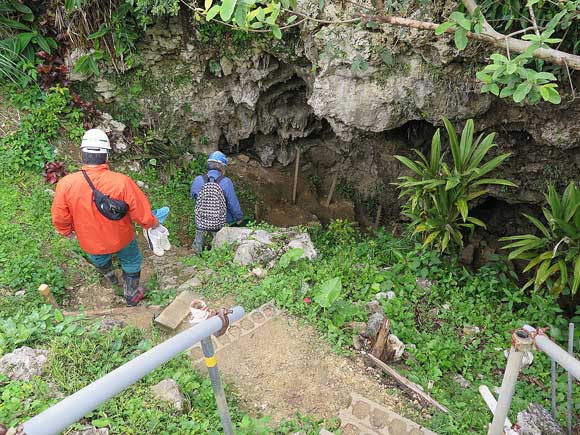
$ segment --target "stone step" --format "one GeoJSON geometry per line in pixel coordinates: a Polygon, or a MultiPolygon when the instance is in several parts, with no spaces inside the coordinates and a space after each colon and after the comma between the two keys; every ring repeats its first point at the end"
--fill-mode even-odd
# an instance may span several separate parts
{"type": "Polygon", "coordinates": [[[341,431],[341,435],[436,435],[435,433],[421,426],[383,406],[360,395],[355,393],[351,393],[352,400],[348,409],[340,411],[341,431]]]}
{"type": "MultiPolygon", "coordinates": [[[[275,305],[272,300],[249,313],[236,322],[230,325],[227,332],[223,335],[219,337],[212,337],[214,348],[216,352],[220,351],[234,342],[241,337],[249,334],[280,314],[280,310],[275,305]]],[[[203,354],[200,342],[191,347],[188,352],[194,365],[203,361],[203,354]]]]}
{"type": "Polygon", "coordinates": [[[200,296],[191,291],[183,291],[162,311],[160,315],[155,318],[156,323],[172,330],[175,330],[187,317],[190,313],[190,307],[192,300],[201,298],[200,296]]]}

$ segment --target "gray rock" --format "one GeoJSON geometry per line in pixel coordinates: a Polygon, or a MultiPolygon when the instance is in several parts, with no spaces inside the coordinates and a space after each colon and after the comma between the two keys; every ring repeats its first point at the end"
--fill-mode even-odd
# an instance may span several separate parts
{"type": "Polygon", "coordinates": [[[225,56],[220,59],[220,65],[224,76],[228,76],[232,74],[234,66],[234,64],[225,56]]]}
{"type": "Polygon", "coordinates": [[[423,278],[417,278],[416,280],[416,284],[422,289],[426,290],[430,290],[433,284],[432,282],[427,279],[423,278]]]}
{"type": "Polygon", "coordinates": [[[24,296],[26,294],[26,290],[20,290],[16,292],[15,291],[14,296],[19,297],[24,296]]]}
{"type": "Polygon", "coordinates": [[[457,383],[461,388],[466,389],[470,387],[470,384],[462,375],[458,374],[453,377],[453,381],[457,383]]]}
{"type": "Polygon", "coordinates": [[[108,428],[100,428],[98,429],[92,426],[88,426],[78,431],[73,431],[69,432],[69,435],[109,435],[109,431],[108,428]]]}
{"type": "Polygon", "coordinates": [[[517,424],[519,428],[518,432],[522,435],[564,435],[565,432],[561,426],[556,422],[548,411],[539,404],[530,404],[526,410],[518,413],[517,418],[517,424]]]}
{"type": "Polygon", "coordinates": [[[381,326],[385,319],[385,314],[382,312],[374,312],[369,318],[366,328],[365,332],[365,336],[373,340],[375,339],[378,333],[381,326]]]}
{"type": "Polygon", "coordinates": [[[227,244],[232,244],[239,243],[244,240],[245,240],[252,234],[253,230],[248,228],[224,227],[216,234],[212,242],[213,246],[220,247],[227,244]]]}
{"type": "Polygon", "coordinates": [[[154,397],[159,400],[165,401],[170,403],[176,410],[181,411],[185,408],[186,402],[186,398],[181,392],[177,383],[172,379],[166,379],[151,387],[152,392],[154,397]]]}
{"type": "Polygon", "coordinates": [[[257,263],[266,264],[276,259],[289,249],[295,248],[299,248],[304,251],[303,258],[314,259],[318,254],[308,234],[289,230],[284,230],[272,232],[261,230],[254,230],[246,228],[225,227],[217,233],[212,242],[214,246],[222,246],[226,244],[237,244],[234,260],[237,264],[246,265],[257,263]],[[284,240],[285,244],[281,247],[275,242],[284,240]]]}
{"type": "Polygon", "coordinates": [[[266,276],[267,273],[265,269],[261,267],[256,267],[251,270],[251,275],[252,275],[258,278],[262,278],[266,276]]]}
{"type": "Polygon", "coordinates": [[[178,287],[178,291],[188,290],[192,288],[196,288],[201,286],[202,282],[196,277],[193,277],[178,287]]]}
{"type": "Polygon", "coordinates": [[[304,251],[302,258],[306,258],[310,260],[314,259],[318,254],[310,238],[310,235],[306,233],[299,233],[293,236],[287,245],[287,249],[298,248],[304,251]]]}
{"type": "Polygon", "coordinates": [[[243,265],[250,265],[256,263],[267,263],[276,257],[276,252],[266,244],[253,240],[249,240],[240,244],[236,250],[234,258],[234,262],[243,265]]]}
{"type": "Polygon", "coordinates": [[[396,294],[392,291],[388,291],[386,292],[380,292],[375,295],[375,297],[377,300],[384,299],[390,300],[395,298],[396,296],[396,294]]]}
{"type": "Polygon", "coordinates": [[[41,376],[47,361],[48,351],[40,349],[33,349],[27,346],[17,349],[13,352],[5,355],[0,359],[0,373],[5,375],[12,380],[18,380],[27,381],[36,376],[41,376]]]}

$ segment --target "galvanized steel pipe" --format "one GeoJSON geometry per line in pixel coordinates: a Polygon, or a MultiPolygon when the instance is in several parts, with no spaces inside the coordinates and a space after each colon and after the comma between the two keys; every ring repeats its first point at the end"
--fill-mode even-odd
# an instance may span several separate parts
{"type": "MultiPolygon", "coordinates": [[[[559,365],[565,369],[578,380],[580,380],[580,361],[576,359],[565,350],[552,341],[549,337],[543,334],[536,334],[533,338],[534,343],[538,349],[539,349],[555,360],[559,365]]],[[[524,325],[524,329],[533,334],[537,332],[536,329],[528,325],[524,325]]]]}
{"type": "Polygon", "coordinates": [[[509,354],[507,363],[492,423],[489,428],[488,435],[500,435],[504,434],[504,426],[511,404],[524,352],[531,350],[532,341],[527,332],[522,330],[517,330],[512,335],[512,346],[509,354]]]}
{"type": "MultiPolygon", "coordinates": [[[[222,329],[222,322],[218,317],[214,316],[169,339],[130,361],[29,420],[23,424],[24,430],[27,435],[56,435],[102,404],[133,384],[157,368],[203,339],[222,329]]],[[[231,323],[237,321],[244,315],[244,309],[238,305],[228,317],[231,323]]]]}

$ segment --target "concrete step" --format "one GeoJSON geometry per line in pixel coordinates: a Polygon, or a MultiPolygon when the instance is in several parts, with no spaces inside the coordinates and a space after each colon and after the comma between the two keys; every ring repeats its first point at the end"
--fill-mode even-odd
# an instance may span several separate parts
{"type": "Polygon", "coordinates": [[[160,315],[155,318],[156,323],[174,331],[190,314],[190,307],[192,300],[201,298],[198,295],[191,291],[183,291],[162,311],[160,315]]]}
{"type": "MultiPolygon", "coordinates": [[[[272,300],[258,308],[247,314],[238,321],[230,325],[227,332],[223,335],[219,337],[212,337],[215,351],[218,352],[233,343],[238,339],[251,333],[263,325],[270,320],[276,317],[280,312],[276,307],[272,300]]],[[[189,349],[189,354],[193,363],[197,364],[203,361],[203,354],[200,342],[189,349]]]]}
{"type": "Polygon", "coordinates": [[[352,400],[350,406],[345,410],[341,410],[339,415],[341,422],[341,435],[436,435],[435,433],[384,407],[355,393],[351,393],[352,400]]]}

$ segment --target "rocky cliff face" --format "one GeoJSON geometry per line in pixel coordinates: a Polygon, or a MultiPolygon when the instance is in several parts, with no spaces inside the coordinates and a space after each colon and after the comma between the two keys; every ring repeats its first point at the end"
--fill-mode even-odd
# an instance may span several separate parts
{"type": "MultiPolygon", "coordinates": [[[[104,101],[128,115],[132,110],[141,114],[134,121],[146,126],[184,151],[205,151],[219,147],[227,151],[242,151],[252,154],[266,166],[275,164],[288,165],[294,160],[297,147],[302,150],[308,176],[317,179],[320,191],[327,191],[335,172],[339,171],[339,184],[361,204],[382,205],[393,217],[397,215],[397,193],[392,185],[402,169],[393,158],[394,153],[410,154],[411,148],[426,148],[435,129],[445,116],[458,125],[468,118],[475,118],[477,129],[496,132],[500,151],[508,150],[514,154],[502,169],[503,175],[519,184],[519,189],[498,189],[492,193],[497,198],[512,203],[540,203],[546,180],[562,184],[577,177],[580,160],[580,103],[568,102],[561,105],[517,106],[480,93],[475,73],[486,53],[486,46],[473,44],[466,52],[458,53],[447,37],[437,37],[430,32],[386,26],[383,31],[352,24],[307,25],[284,41],[222,39],[205,26],[193,24],[186,30],[178,20],[158,24],[149,30],[140,47],[146,66],[138,73],[129,73],[122,77],[107,76],[92,83],[104,101]]],[[[328,2],[323,14],[318,9],[318,1],[302,0],[299,7],[307,13],[333,21],[360,13],[347,2],[328,2]]],[[[412,19],[441,22],[441,17],[455,3],[440,1],[407,13],[412,19]]]]}

